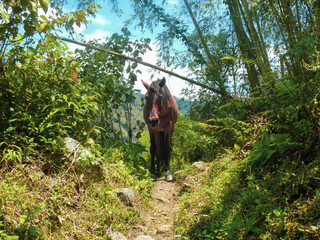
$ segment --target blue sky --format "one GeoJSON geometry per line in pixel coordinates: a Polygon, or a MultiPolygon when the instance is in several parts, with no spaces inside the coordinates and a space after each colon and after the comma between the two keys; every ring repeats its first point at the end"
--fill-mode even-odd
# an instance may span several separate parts
{"type": "MultiPolygon", "coordinates": [[[[114,33],[121,33],[121,29],[124,25],[124,23],[130,16],[132,13],[130,2],[126,0],[119,0],[120,5],[119,7],[123,12],[120,18],[117,14],[111,12],[111,5],[109,5],[108,1],[98,2],[103,7],[97,11],[96,18],[89,18],[90,22],[86,26],[76,27],[76,31],[84,36],[86,41],[94,39],[104,39],[110,36],[114,33]]],[[[186,82],[175,77],[171,77],[170,75],[153,71],[150,72],[150,68],[143,66],[138,66],[142,72],[142,74],[138,76],[138,80],[135,86],[137,89],[141,89],[144,94],[145,90],[140,81],[143,80],[149,82],[158,78],[166,77],[168,86],[170,90],[175,96],[180,97],[180,91],[188,86],[186,82]]],[[[153,51],[148,52],[143,56],[143,60],[152,64],[156,64],[157,57],[156,52],[157,50],[155,40],[157,31],[161,30],[160,28],[153,31],[153,33],[146,31],[142,33],[139,29],[129,25],[129,29],[134,39],[150,38],[152,42],[151,47],[153,51]]],[[[182,0],[169,0],[167,9],[173,8],[177,8],[182,0]]],[[[187,75],[188,73],[187,69],[168,69],[183,75],[187,75]]],[[[66,7],[67,11],[74,11],[77,5],[70,2],[66,7]]],[[[73,49],[78,46],[67,44],[73,49]]],[[[162,3],[162,0],[158,1],[162,3]]]]}

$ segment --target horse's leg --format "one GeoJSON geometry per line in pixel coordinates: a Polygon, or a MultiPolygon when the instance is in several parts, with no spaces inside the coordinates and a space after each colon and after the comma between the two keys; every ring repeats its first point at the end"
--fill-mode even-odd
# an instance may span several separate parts
{"type": "Polygon", "coordinates": [[[157,173],[159,178],[161,175],[161,165],[163,161],[164,157],[163,156],[164,152],[163,154],[164,138],[164,134],[163,132],[159,132],[158,134],[158,138],[157,153],[158,154],[157,157],[157,173]]]}
{"type": "Polygon", "coordinates": [[[171,131],[165,133],[164,144],[164,151],[165,169],[165,177],[166,181],[170,182],[173,181],[173,177],[171,173],[170,172],[170,164],[171,146],[171,142],[172,140],[170,134],[171,136],[171,131]]]}
{"type": "Polygon", "coordinates": [[[150,141],[151,145],[150,146],[151,162],[150,170],[151,178],[156,178],[155,175],[155,161],[156,147],[155,134],[149,132],[150,137],[150,141]]]}

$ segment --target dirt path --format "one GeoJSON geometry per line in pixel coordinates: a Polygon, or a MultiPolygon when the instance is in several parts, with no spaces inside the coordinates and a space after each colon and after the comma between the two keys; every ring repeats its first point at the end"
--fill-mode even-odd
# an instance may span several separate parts
{"type": "Polygon", "coordinates": [[[153,209],[150,209],[150,211],[144,214],[143,218],[145,223],[143,226],[139,226],[135,229],[132,229],[129,239],[133,239],[139,235],[146,235],[151,237],[156,240],[165,240],[180,239],[180,236],[175,235],[174,231],[175,227],[174,223],[176,216],[179,211],[178,195],[179,189],[175,182],[166,182],[164,178],[161,178],[156,181],[154,186],[151,192],[155,205],[153,209]]]}

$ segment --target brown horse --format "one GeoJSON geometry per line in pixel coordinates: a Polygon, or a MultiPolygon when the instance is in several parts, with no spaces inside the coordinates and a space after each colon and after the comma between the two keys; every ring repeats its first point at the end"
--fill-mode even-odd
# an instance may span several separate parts
{"type": "Polygon", "coordinates": [[[169,165],[172,142],[172,137],[174,129],[174,126],[177,120],[178,110],[178,105],[165,84],[167,79],[163,78],[149,84],[143,81],[142,82],[147,90],[147,92],[145,96],[146,100],[144,107],[144,119],[148,127],[151,145],[150,147],[151,159],[151,163],[150,172],[152,177],[160,177],[161,173],[161,164],[164,164],[166,181],[172,181],[173,177],[170,172],[169,165]],[[155,163],[155,156],[156,155],[157,160],[155,163]]]}

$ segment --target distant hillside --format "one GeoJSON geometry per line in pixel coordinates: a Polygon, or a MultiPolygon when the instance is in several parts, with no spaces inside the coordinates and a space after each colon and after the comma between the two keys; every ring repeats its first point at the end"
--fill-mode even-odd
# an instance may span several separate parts
{"type": "Polygon", "coordinates": [[[184,116],[188,116],[188,112],[191,106],[191,102],[182,98],[179,98],[175,97],[176,100],[178,105],[179,111],[179,113],[183,114],[184,116]]]}

